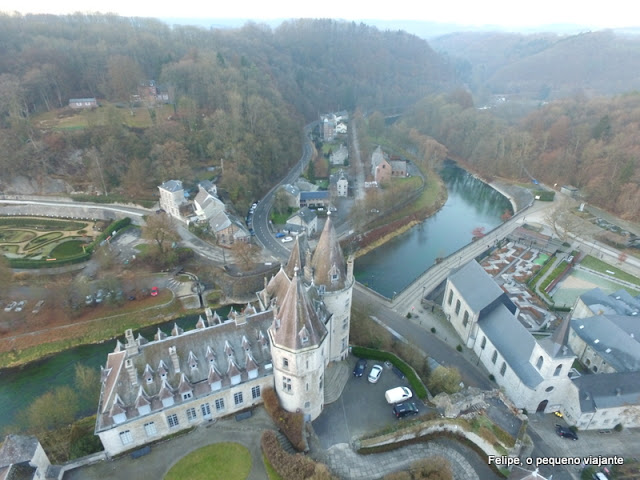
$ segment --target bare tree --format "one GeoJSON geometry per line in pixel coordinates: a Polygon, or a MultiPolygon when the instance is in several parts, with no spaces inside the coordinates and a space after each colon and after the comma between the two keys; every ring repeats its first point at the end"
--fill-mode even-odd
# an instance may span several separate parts
{"type": "Polygon", "coordinates": [[[234,258],[239,267],[245,271],[250,270],[256,259],[258,254],[258,250],[257,247],[249,243],[243,242],[237,242],[232,245],[231,250],[234,258]]]}
{"type": "Polygon", "coordinates": [[[179,235],[175,224],[172,218],[165,213],[161,213],[150,216],[146,218],[146,224],[142,229],[142,236],[147,239],[152,240],[157,248],[158,254],[163,255],[167,252],[168,246],[172,243],[179,240],[179,235]]]}

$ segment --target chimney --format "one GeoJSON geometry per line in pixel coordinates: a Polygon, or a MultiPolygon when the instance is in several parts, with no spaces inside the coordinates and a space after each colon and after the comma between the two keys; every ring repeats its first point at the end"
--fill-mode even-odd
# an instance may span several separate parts
{"type": "Polygon", "coordinates": [[[132,386],[138,386],[137,372],[135,367],[131,359],[126,359],[125,362],[125,368],[129,376],[132,386]]]}
{"type": "Polygon", "coordinates": [[[355,256],[351,255],[348,257],[347,264],[347,278],[348,282],[353,280],[354,262],[354,257],[355,256]]]}
{"type": "Polygon", "coordinates": [[[133,330],[128,328],[125,332],[126,345],[125,346],[126,352],[126,356],[129,357],[139,354],[139,346],[134,337],[133,330]]]}
{"type": "Polygon", "coordinates": [[[170,348],[169,346],[169,352],[172,363],[174,370],[175,374],[180,372],[180,367],[179,360],[175,346],[171,346],[170,348]]]}

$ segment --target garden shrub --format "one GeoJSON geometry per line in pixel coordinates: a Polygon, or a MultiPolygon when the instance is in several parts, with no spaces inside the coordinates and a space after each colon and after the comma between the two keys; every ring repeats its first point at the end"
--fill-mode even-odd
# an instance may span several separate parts
{"type": "Polygon", "coordinates": [[[313,474],[315,470],[315,462],[301,454],[291,455],[283,449],[275,433],[271,430],[267,430],[262,433],[261,440],[261,449],[271,465],[281,477],[290,480],[304,480],[310,478],[313,474]]]}
{"type": "Polygon", "coordinates": [[[303,451],[306,449],[306,441],[303,434],[304,422],[304,418],[302,412],[289,412],[281,407],[276,393],[273,388],[265,388],[262,393],[265,408],[276,425],[288,439],[296,450],[303,451]]]}

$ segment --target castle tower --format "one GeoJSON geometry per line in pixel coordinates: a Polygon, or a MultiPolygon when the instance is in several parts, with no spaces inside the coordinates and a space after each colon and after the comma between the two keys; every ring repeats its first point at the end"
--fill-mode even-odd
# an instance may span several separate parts
{"type": "Polygon", "coordinates": [[[301,278],[296,269],[291,283],[275,314],[273,323],[268,331],[270,338],[275,387],[282,406],[290,412],[302,411],[307,419],[313,420],[319,416],[322,411],[324,400],[324,373],[328,334],[325,324],[329,314],[320,303],[315,304],[310,300],[301,278]]]}
{"type": "Polygon", "coordinates": [[[313,284],[316,288],[327,309],[332,315],[330,322],[327,326],[330,338],[327,362],[344,360],[347,356],[348,352],[352,294],[354,284],[353,269],[353,257],[345,261],[329,212],[325,225],[310,263],[313,284]]]}

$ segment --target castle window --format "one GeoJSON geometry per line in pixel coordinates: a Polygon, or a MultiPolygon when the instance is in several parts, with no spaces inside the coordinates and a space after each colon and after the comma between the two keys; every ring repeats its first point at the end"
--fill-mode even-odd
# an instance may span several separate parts
{"type": "Polygon", "coordinates": [[[197,416],[195,408],[191,407],[193,408],[189,408],[186,410],[188,421],[191,422],[192,422],[196,420],[197,416]]]}
{"type": "Polygon", "coordinates": [[[319,390],[322,391],[323,383],[323,376],[321,376],[319,382],[319,390]]]}
{"type": "Polygon", "coordinates": [[[242,392],[236,392],[234,395],[234,401],[235,405],[241,405],[243,402],[243,396],[242,392]]]}
{"type": "Polygon", "coordinates": [[[507,363],[503,362],[500,370],[500,374],[503,376],[505,375],[506,369],[506,364],[507,363]]]}
{"type": "Polygon", "coordinates": [[[153,436],[157,434],[157,430],[154,422],[149,422],[144,424],[144,429],[147,436],[149,437],[153,436]]]}
{"type": "Polygon", "coordinates": [[[560,373],[562,368],[562,366],[561,364],[557,366],[554,372],[554,376],[559,376],[560,373]]]}
{"type": "Polygon", "coordinates": [[[497,359],[497,352],[495,349],[494,352],[492,356],[492,359],[491,360],[493,364],[495,364],[497,359]]]}
{"type": "Polygon", "coordinates": [[[306,383],[306,390],[308,393],[309,389],[309,383],[306,383]]]}
{"type": "Polygon", "coordinates": [[[127,431],[120,432],[119,436],[123,445],[127,445],[133,442],[132,434],[131,434],[130,430],[125,430],[127,431]]]}
{"type": "Polygon", "coordinates": [[[146,379],[147,384],[149,384],[153,382],[153,380],[152,376],[148,376],[146,379]]]}
{"type": "Polygon", "coordinates": [[[540,356],[537,361],[536,366],[537,369],[540,370],[543,364],[543,358],[544,357],[540,356]]]}
{"type": "Polygon", "coordinates": [[[261,395],[261,389],[259,385],[257,386],[252,387],[251,391],[252,395],[252,399],[256,399],[260,397],[261,395]]]}
{"type": "Polygon", "coordinates": [[[548,393],[554,390],[554,386],[550,386],[546,388],[545,391],[546,392],[548,393]]]}
{"type": "Polygon", "coordinates": [[[225,405],[223,397],[219,399],[216,399],[215,402],[216,411],[222,411],[225,409],[225,405]]]}
{"type": "Polygon", "coordinates": [[[485,348],[486,344],[486,336],[483,336],[483,337],[480,348],[483,349],[485,348]]]}
{"type": "Polygon", "coordinates": [[[343,320],[343,324],[342,326],[343,330],[346,330],[348,327],[348,317],[345,317],[343,320]]]}
{"type": "Polygon", "coordinates": [[[324,295],[325,293],[325,287],[324,285],[320,285],[319,287],[318,285],[318,291],[319,295],[324,295]]]}
{"type": "Polygon", "coordinates": [[[283,364],[282,362],[283,368],[288,369],[289,365],[289,362],[287,358],[283,358],[283,364]]]}
{"type": "Polygon", "coordinates": [[[458,300],[456,301],[455,314],[458,315],[460,310],[461,304],[460,300],[458,300]]]}
{"type": "Polygon", "coordinates": [[[310,407],[310,403],[308,400],[306,403],[305,401],[304,408],[308,408],[310,407]]]}
{"type": "Polygon", "coordinates": [[[200,405],[201,410],[203,417],[207,417],[211,416],[211,411],[209,403],[205,403],[200,405]]]}
{"type": "Polygon", "coordinates": [[[592,368],[592,370],[595,374],[598,370],[598,367],[594,365],[592,368]]]}
{"type": "Polygon", "coordinates": [[[291,380],[291,378],[285,377],[283,377],[283,391],[287,392],[288,393],[292,393],[291,380]]]}
{"type": "Polygon", "coordinates": [[[448,304],[450,305],[452,304],[453,296],[453,290],[450,290],[449,293],[448,300],[448,304]]]}
{"type": "Polygon", "coordinates": [[[463,326],[466,328],[469,322],[469,315],[468,311],[465,310],[463,318],[463,326]]]}
{"type": "Polygon", "coordinates": [[[167,421],[170,428],[174,428],[178,426],[179,425],[179,421],[177,415],[178,414],[172,414],[167,416],[167,421]]]}

